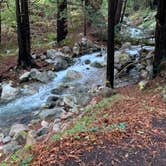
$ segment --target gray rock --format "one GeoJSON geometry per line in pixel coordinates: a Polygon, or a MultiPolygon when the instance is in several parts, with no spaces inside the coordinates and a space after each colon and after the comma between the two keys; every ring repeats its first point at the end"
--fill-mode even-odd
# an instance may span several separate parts
{"type": "Polygon", "coordinates": [[[70,80],[76,80],[82,78],[82,74],[80,72],[73,70],[68,70],[66,76],[67,79],[70,80]]]}
{"type": "Polygon", "coordinates": [[[69,67],[70,65],[68,62],[67,57],[65,57],[59,56],[55,58],[54,63],[54,70],[57,71],[63,70],[69,67]]]}
{"type": "Polygon", "coordinates": [[[143,70],[140,71],[140,78],[145,79],[149,78],[148,77],[148,71],[147,71],[143,69],[143,70]]]}
{"type": "Polygon", "coordinates": [[[42,119],[41,126],[45,128],[49,128],[49,123],[47,121],[43,120],[42,119]]]}
{"type": "Polygon", "coordinates": [[[105,63],[103,62],[98,62],[96,61],[92,63],[91,66],[92,67],[98,68],[102,68],[105,67],[105,63]]]}
{"type": "Polygon", "coordinates": [[[11,137],[9,136],[7,136],[2,139],[3,144],[9,143],[11,141],[11,137]]]}
{"type": "Polygon", "coordinates": [[[36,139],[34,138],[38,135],[36,135],[36,131],[32,130],[27,133],[26,144],[28,145],[32,145],[36,143],[36,139]]]}
{"type": "Polygon", "coordinates": [[[112,89],[108,87],[103,87],[100,91],[100,93],[98,93],[104,97],[110,97],[114,95],[116,93],[115,90],[112,89]]]}
{"type": "Polygon", "coordinates": [[[3,148],[4,155],[5,153],[6,155],[14,152],[21,148],[20,144],[19,146],[18,143],[15,141],[13,141],[9,143],[4,145],[3,148]]]}
{"type": "Polygon", "coordinates": [[[63,49],[63,53],[66,54],[70,54],[71,52],[71,50],[69,46],[64,46],[63,49]]]}
{"type": "Polygon", "coordinates": [[[21,131],[14,136],[14,140],[18,142],[19,145],[25,145],[26,144],[27,132],[23,131],[21,131]]]}
{"type": "Polygon", "coordinates": [[[41,127],[43,128],[38,129],[36,133],[36,134],[38,137],[48,134],[49,131],[48,128],[41,127]]]}
{"type": "Polygon", "coordinates": [[[54,124],[53,127],[53,131],[56,132],[60,131],[60,123],[56,123],[58,124],[54,124]]]}
{"type": "Polygon", "coordinates": [[[25,82],[29,80],[30,74],[30,72],[26,72],[20,76],[19,79],[21,82],[25,82]]]}
{"type": "Polygon", "coordinates": [[[47,50],[47,57],[52,59],[56,57],[56,55],[57,51],[54,49],[49,49],[51,50],[47,50]]]}
{"type": "Polygon", "coordinates": [[[78,44],[76,43],[73,48],[73,55],[75,56],[79,56],[80,54],[80,48],[78,44]]]}
{"type": "Polygon", "coordinates": [[[47,58],[46,55],[41,55],[40,58],[41,60],[45,60],[47,58]]]}
{"type": "Polygon", "coordinates": [[[88,59],[83,62],[86,64],[90,64],[92,62],[88,59]]]}
{"type": "Polygon", "coordinates": [[[18,134],[23,131],[25,131],[25,132],[29,130],[27,126],[23,124],[16,124],[12,125],[12,126],[9,133],[10,136],[14,136],[18,134]]]}
{"type": "Polygon", "coordinates": [[[61,107],[57,108],[44,110],[42,110],[39,114],[40,119],[52,118],[59,117],[60,117],[61,114],[65,112],[63,109],[64,108],[59,108],[61,107]]]}
{"type": "Polygon", "coordinates": [[[9,101],[15,99],[16,97],[19,93],[20,92],[18,88],[13,88],[11,84],[12,83],[6,84],[7,83],[3,84],[2,85],[1,100],[4,101],[9,101]]]}

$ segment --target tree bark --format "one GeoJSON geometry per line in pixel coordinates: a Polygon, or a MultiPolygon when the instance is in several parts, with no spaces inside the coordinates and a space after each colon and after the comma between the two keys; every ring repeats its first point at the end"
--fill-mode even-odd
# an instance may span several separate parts
{"type": "Polygon", "coordinates": [[[156,18],[156,28],[155,41],[156,39],[155,49],[154,66],[154,75],[155,77],[158,72],[159,68],[159,66],[163,58],[166,58],[166,1],[164,0],[159,0],[158,4],[158,8],[156,18]]]}
{"type": "Polygon", "coordinates": [[[34,65],[34,63],[31,57],[31,53],[30,38],[30,30],[29,17],[28,0],[16,0],[16,12],[17,24],[18,42],[19,49],[18,62],[18,67],[24,67],[22,68],[33,67],[34,65]]]}
{"type": "Polygon", "coordinates": [[[57,0],[57,9],[58,7],[57,16],[57,43],[59,43],[65,39],[68,33],[67,24],[67,0],[57,0]]]}
{"type": "Polygon", "coordinates": [[[107,50],[107,69],[106,78],[107,76],[106,86],[114,88],[114,37],[115,21],[115,14],[117,7],[117,1],[115,0],[109,0],[108,3],[108,33],[107,50]]]}

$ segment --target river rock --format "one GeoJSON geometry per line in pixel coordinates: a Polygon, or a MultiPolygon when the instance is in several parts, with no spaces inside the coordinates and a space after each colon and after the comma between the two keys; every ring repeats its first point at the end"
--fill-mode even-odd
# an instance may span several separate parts
{"type": "Polygon", "coordinates": [[[131,43],[130,42],[126,42],[122,45],[121,50],[130,49],[131,49],[131,43]]]}
{"type": "Polygon", "coordinates": [[[148,77],[148,71],[147,71],[143,69],[143,70],[140,71],[140,78],[143,79],[147,79],[148,77]]]}
{"type": "Polygon", "coordinates": [[[25,132],[29,130],[27,126],[23,124],[16,124],[12,125],[12,126],[10,130],[9,135],[13,137],[14,136],[18,134],[23,131],[25,131],[25,132]]]}
{"type": "Polygon", "coordinates": [[[42,110],[39,114],[40,119],[44,119],[43,120],[47,118],[53,118],[58,117],[56,118],[60,117],[61,114],[65,112],[63,109],[64,108],[59,108],[61,107],[57,108],[44,110],[42,110]]]}
{"type": "Polygon", "coordinates": [[[71,52],[71,50],[69,46],[65,46],[61,49],[63,49],[63,53],[66,54],[70,54],[71,52]]]}
{"type": "Polygon", "coordinates": [[[75,42],[73,49],[73,55],[75,56],[79,56],[80,54],[80,48],[78,44],[76,43],[75,42]]]}
{"type": "Polygon", "coordinates": [[[104,97],[110,97],[116,94],[115,90],[111,89],[113,88],[106,87],[102,87],[100,90],[99,94],[103,96],[104,97]]]}
{"type": "Polygon", "coordinates": [[[53,131],[56,132],[60,131],[60,125],[61,127],[60,123],[56,123],[58,124],[54,124],[53,127],[53,131]]]}
{"type": "Polygon", "coordinates": [[[49,123],[47,121],[43,120],[42,119],[41,126],[45,128],[49,128],[49,123]]]}
{"type": "Polygon", "coordinates": [[[67,79],[70,80],[76,80],[82,78],[82,74],[80,72],[73,70],[68,70],[66,76],[67,79]]]}
{"type": "Polygon", "coordinates": [[[103,62],[100,62],[96,61],[92,63],[91,66],[92,67],[98,68],[102,68],[106,66],[107,65],[103,62]]]}
{"type": "Polygon", "coordinates": [[[6,84],[2,84],[1,96],[0,97],[2,101],[9,101],[16,98],[16,97],[19,93],[19,89],[17,88],[12,87],[11,83],[4,83],[6,84]]]}
{"type": "Polygon", "coordinates": [[[19,77],[20,82],[24,82],[28,81],[30,76],[30,72],[26,72],[19,77]]]}
{"type": "Polygon", "coordinates": [[[88,65],[89,64],[92,62],[88,59],[83,62],[88,65]]]}
{"type": "Polygon", "coordinates": [[[33,80],[39,81],[45,83],[51,80],[56,77],[56,74],[52,71],[48,71],[40,72],[39,70],[35,69],[31,69],[30,74],[30,78],[33,80]]]}
{"type": "Polygon", "coordinates": [[[20,144],[19,146],[18,143],[15,141],[13,141],[9,143],[4,145],[3,148],[4,155],[5,153],[6,155],[14,152],[21,148],[20,144]]]}
{"type": "Polygon", "coordinates": [[[56,56],[57,51],[54,49],[50,49],[46,51],[48,52],[46,53],[48,58],[54,59],[56,56]]]}
{"type": "Polygon", "coordinates": [[[48,134],[49,131],[48,128],[41,127],[43,128],[38,129],[36,133],[36,134],[38,137],[48,134]]]}
{"type": "Polygon", "coordinates": [[[27,133],[26,144],[28,145],[32,145],[36,143],[36,139],[34,138],[38,135],[36,135],[36,131],[32,130],[27,133]]]}
{"type": "Polygon", "coordinates": [[[115,63],[117,64],[124,65],[131,61],[130,55],[129,55],[125,53],[117,52],[115,54],[115,63]]]}
{"type": "Polygon", "coordinates": [[[25,145],[27,136],[27,132],[23,131],[21,131],[14,136],[14,140],[18,142],[19,145],[25,145]]]}
{"type": "Polygon", "coordinates": [[[70,66],[70,63],[69,65],[67,57],[59,56],[55,58],[54,63],[54,70],[57,71],[64,70],[70,66]]]}
{"type": "Polygon", "coordinates": [[[9,136],[7,136],[2,139],[3,144],[9,143],[11,141],[11,137],[9,136]]]}

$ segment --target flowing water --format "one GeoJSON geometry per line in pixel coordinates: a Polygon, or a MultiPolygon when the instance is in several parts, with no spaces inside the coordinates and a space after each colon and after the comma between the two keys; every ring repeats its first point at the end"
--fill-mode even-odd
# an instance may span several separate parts
{"type": "MultiPolygon", "coordinates": [[[[32,112],[33,112],[39,109],[43,103],[45,103],[48,97],[51,96],[51,90],[55,88],[58,88],[59,85],[63,83],[68,82],[65,77],[68,70],[74,70],[80,72],[83,76],[82,78],[74,81],[70,81],[72,84],[77,83],[85,85],[91,87],[93,84],[98,85],[103,85],[105,81],[105,68],[96,68],[89,66],[91,65],[84,64],[85,60],[90,60],[92,64],[94,61],[103,62],[105,61],[105,56],[96,56],[100,53],[95,53],[91,54],[88,54],[78,58],[73,59],[75,60],[75,64],[65,70],[57,72],[56,71],[57,76],[51,81],[46,84],[36,83],[26,84],[29,85],[25,88],[22,88],[21,91],[20,95],[16,99],[6,103],[0,105],[0,128],[5,129],[3,128],[8,128],[14,123],[18,122],[22,123],[26,123],[30,121],[33,117],[32,112]],[[31,91],[33,92],[30,96],[29,91],[33,90],[31,91]]],[[[129,84],[134,83],[138,80],[137,73],[137,72],[133,70],[133,73],[131,78],[127,77],[122,79],[116,80],[116,86],[123,86],[129,84]]],[[[126,52],[133,56],[138,55],[139,55],[139,51],[141,48],[141,46],[132,46],[131,50],[127,49],[126,48],[126,52]]],[[[148,49],[152,49],[151,47],[148,49]]]]}

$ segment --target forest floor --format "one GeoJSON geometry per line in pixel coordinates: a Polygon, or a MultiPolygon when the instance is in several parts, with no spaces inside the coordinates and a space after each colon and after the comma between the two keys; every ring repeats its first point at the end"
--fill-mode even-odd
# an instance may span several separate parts
{"type": "MultiPolygon", "coordinates": [[[[117,89],[118,94],[110,100],[111,99],[103,99],[99,96],[91,101],[90,105],[94,105],[90,110],[86,111],[80,121],[75,123],[73,127],[69,131],[70,134],[59,139],[52,141],[40,143],[36,145],[32,148],[31,153],[34,157],[30,165],[35,166],[39,165],[42,166],[56,165],[73,166],[121,166],[119,165],[128,166],[139,166],[137,165],[145,166],[149,165],[156,166],[156,165],[165,166],[166,160],[166,102],[164,101],[163,94],[164,89],[166,89],[165,82],[161,76],[160,76],[150,82],[147,88],[143,91],[139,90],[138,85],[132,85],[117,89]]],[[[54,135],[54,139],[58,137],[58,135],[54,135]]]]}
{"type": "MultiPolygon", "coordinates": [[[[156,165],[165,166],[166,160],[166,103],[163,97],[163,92],[166,87],[165,80],[160,76],[150,82],[147,88],[142,92],[137,85],[132,85],[117,89],[117,95],[104,99],[100,96],[96,97],[89,103],[90,107],[86,110],[84,115],[74,123],[68,131],[69,134],[62,136],[57,134],[50,137],[50,142],[47,137],[46,140],[37,144],[33,147],[29,147],[28,152],[25,159],[21,161],[22,165],[43,166],[58,166],[62,165],[67,166],[118,166],[122,165],[125,166],[145,166],[149,165],[156,166],[156,165]]],[[[18,161],[13,159],[10,160],[9,165],[17,165],[18,161]]]]}

